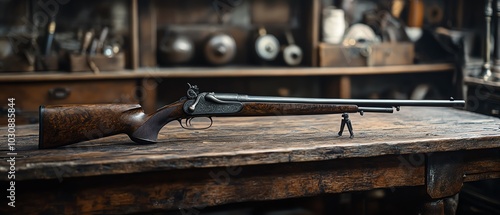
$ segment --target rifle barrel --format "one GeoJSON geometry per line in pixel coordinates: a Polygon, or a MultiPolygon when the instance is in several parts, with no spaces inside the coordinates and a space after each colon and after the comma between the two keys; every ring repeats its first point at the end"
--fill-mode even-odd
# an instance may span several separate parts
{"type": "Polygon", "coordinates": [[[387,108],[388,107],[358,107],[358,112],[371,112],[388,113],[393,113],[394,111],[395,110],[391,107],[387,108]]]}
{"type": "Polygon", "coordinates": [[[385,107],[408,106],[425,106],[448,107],[465,107],[465,100],[407,100],[385,99],[342,99],[320,98],[311,98],[289,97],[256,96],[252,96],[239,94],[225,93],[213,93],[214,97],[220,100],[225,101],[252,102],[264,102],[287,103],[306,103],[329,104],[345,104],[372,107],[385,107]]]}

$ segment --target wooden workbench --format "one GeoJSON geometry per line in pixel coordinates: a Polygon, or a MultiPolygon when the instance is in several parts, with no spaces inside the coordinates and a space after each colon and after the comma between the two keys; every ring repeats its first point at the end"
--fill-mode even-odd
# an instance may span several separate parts
{"type": "MultiPolygon", "coordinates": [[[[429,198],[423,213],[440,215],[446,207],[442,200],[459,192],[463,182],[500,178],[500,119],[448,108],[417,108],[403,107],[401,111],[393,114],[368,113],[364,116],[351,114],[355,135],[353,139],[337,136],[341,115],[303,116],[282,116],[239,118],[214,118],[214,126],[207,130],[196,131],[184,130],[175,122],[168,125],[161,131],[158,144],[148,145],[136,145],[125,134],[49,150],[38,150],[38,126],[17,126],[16,191],[16,209],[0,207],[0,214],[76,214],[120,214],[184,208],[203,208],[208,206],[257,200],[270,200],[391,187],[412,186],[423,186],[429,198]]],[[[7,175],[8,169],[4,162],[0,167],[0,175],[7,175]]],[[[7,157],[7,150],[4,144],[1,149],[2,157],[7,157]]],[[[2,139],[6,139],[6,128],[1,128],[2,139]]]]}

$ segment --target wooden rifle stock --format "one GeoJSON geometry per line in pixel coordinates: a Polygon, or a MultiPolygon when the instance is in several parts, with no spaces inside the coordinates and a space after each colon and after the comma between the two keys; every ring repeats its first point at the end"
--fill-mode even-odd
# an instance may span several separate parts
{"type": "Polygon", "coordinates": [[[40,106],[39,112],[40,116],[39,127],[39,148],[41,149],[58,147],[84,141],[91,140],[123,133],[128,135],[134,141],[140,143],[152,143],[156,142],[158,132],[164,125],[173,120],[186,117],[181,107],[184,102],[177,102],[166,106],[149,115],[145,114],[141,106],[137,104],[104,104],[82,105],[58,105],[40,106]]]}

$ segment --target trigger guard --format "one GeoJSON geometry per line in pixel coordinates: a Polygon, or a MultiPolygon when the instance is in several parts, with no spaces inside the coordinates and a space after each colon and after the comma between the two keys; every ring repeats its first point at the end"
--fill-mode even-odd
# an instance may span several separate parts
{"type": "Polygon", "coordinates": [[[205,117],[208,118],[210,120],[210,124],[206,127],[198,128],[192,128],[192,124],[191,122],[195,117],[185,118],[184,125],[182,122],[183,119],[181,118],[177,120],[179,123],[181,127],[187,130],[202,130],[207,129],[213,126],[213,121],[212,117],[205,117]]]}

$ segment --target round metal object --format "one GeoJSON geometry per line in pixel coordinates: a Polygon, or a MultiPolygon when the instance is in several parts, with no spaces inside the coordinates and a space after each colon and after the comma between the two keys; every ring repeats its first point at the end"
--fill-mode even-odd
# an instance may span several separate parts
{"type": "Polygon", "coordinates": [[[275,36],[267,34],[268,35],[262,35],[258,37],[255,43],[255,49],[258,56],[262,59],[268,61],[274,60],[278,54],[280,50],[280,46],[279,42],[275,36]]]}
{"type": "Polygon", "coordinates": [[[115,54],[113,50],[113,46],[109,45],[106,45],[105,47],[104,45],[103,52],[102,54],[107,57],[110,58],[114,56],[115,54]]]}
{"type": "Polygon", "coordinates": [[[284,60],[288,65],[292,66],[296,66],[300,64],[302,60],[303,56],[303,54],[301,49],[299,46],[292,44],[293,45],[288,45],[283,51],[283,56],[284,60]]]}
{"type": "Polygon", "coordinates": [[[444,17],[444,11],[442,7],[438,4],[437,3],[433,3],[430,5],[425,7],[425,17],[427,21],[431,24],[437,24],[441,23],[444,17]]]}
{"type": "Polygon", "coordinates": [[[370,44],[379,43],[379,40],[372,28],[367,25],[358,23],[353,25],[349,28],[344,36],[343,46],[353,46],[359,44],[357,43],[361,43],[370,44]]]}
{"type": "Polygon", "coordinates": [[[183,36],[176,36],[172,37],[168,37],[161,42],[160,46],[160,50],[163,55],[162,59],[166,62],[176,64],[185,63],[191,60],[194,54],[194,45],[192,41],[188,38],[183,36]]]}
{"type": "Polygon", "coordinates": [[[236,43],[234,39],[230,35],[220,33],[213,36],[209,39],[205,45],[205,56],[208,62],[215,65],[221,65],[226,64],[233,60],[236,54],[236,43]]]}

